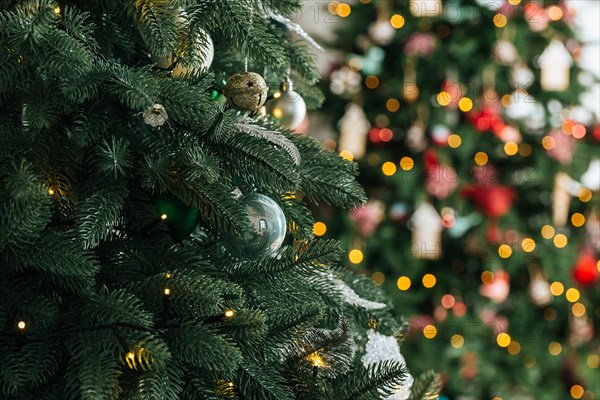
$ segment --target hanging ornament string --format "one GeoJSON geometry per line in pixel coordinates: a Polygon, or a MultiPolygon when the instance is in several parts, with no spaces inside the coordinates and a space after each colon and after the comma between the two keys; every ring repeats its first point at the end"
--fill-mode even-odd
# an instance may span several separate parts
{"type": "Polygon", "coordinates": [[[417,112],[417,118],[414,125],[418,125],[424,129],[428,124],[429,116],[430,112],[429,108],[426,104],[422,104],[418,107],[417,112]]]}
{"type": "Polygon", "coordinates": [[[413,102],[418,98],[419,94],[419,90],[417,84],[417,72],[418,58],[410,56],[405,59],[404,77],[403,88],[403,95],[404,99],[408,102],[413,102]]]}
{"type": "MultiPolygon", "coordinates": [[[[244,72],[248,73],[248,67],[249,49],[248,44],[246,41],[244,44],[244,72]]],[[[250,9],[250,12],[249,21],[251,27],[253,24],[253,11],[254,10],[250,9]]]]}
{"type": "Polygon", "coordinates": [[[495,81],[496,69],[494,64],[490,63],[483,69],[482,76],[482,92],[484,103],[495,103],[498,96],[495,86],[495,81]]]}

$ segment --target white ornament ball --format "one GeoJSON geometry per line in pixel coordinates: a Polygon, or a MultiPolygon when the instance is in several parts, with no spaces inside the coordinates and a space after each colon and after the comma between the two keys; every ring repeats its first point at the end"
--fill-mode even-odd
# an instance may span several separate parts
{"type": "Polygon", "coordinates": [[[503,0],[476,0],[476,1],[479,5],[488,9],[492,11],[497,11],[503,3],[503,0]]]}
{"type": "Polygon", "coordinates": [[[266,111],[285,128],[293,130],[300,126],[305,119],[307,110],[305,102],[301,96],[293,90],[290,82],[284,85],[283,91],[276,93],[275,98],[266,103],[266,111]]]}
{"type": "Polygon", "coordinates": [[[449,137],[451,133],[450,129],[444,125],[436,124],[431,129],[431,135],[434,143],[439,146],[446,145],[449,137]]]}
{"type": "Polygon", "coordinates": [[[338,95],[342,95],[346,93],[351,94],[355,94],[359,92],[361,88],[362,79],[360,74],[346,66],[345,66],[331,73],[330,82],[330,89],[332,93],[338,95]]]}
{"type": "Polygon", "coordinates": [[[510,77],[511,85],[516,89],[528,89],[534,82],[535,76],[533,72],[525,65],[517,65],[512,69],[510,77]]]}
{"type": "Polygon", "coordinates": [[[512,64],[517,60],[518,56],[518,52],[514,44],[507,40],[499,40],[496,44],[494,48],[493,53],[494,57],[498,63],[506,65],[512,64]]]}
{"type": "Polygon", "coordinates": [[[396,32],[394,28],[390,23],[388,19],[379,19],[369,26],[369,35],[373,41],[380,45],[386,45],[390,44],[393,39],[396,32]]]}
{"type": "Polygon", "coordinates": [[[553,297],[550,289],[550,285],[545,279],[537,278],[532,280],[529,287],[529,294],[532,301],[536,306],[544,306],[550,303],[553,297]]]}

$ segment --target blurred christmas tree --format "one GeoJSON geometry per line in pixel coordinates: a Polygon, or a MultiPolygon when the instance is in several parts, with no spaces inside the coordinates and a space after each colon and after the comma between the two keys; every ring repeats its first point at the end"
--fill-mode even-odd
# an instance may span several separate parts
{"type": "Polygon", "coordinates": [[[598,252],[600,248],[599,210],[600,130],[596,117],[577,102],[584,86],[597,80],[576,65],[581,50],[573,28],[573,14],[565,2],[432,0],[426,1],[361,1],[351,4],[329,2],[329,11],[340,18],[337,42],[330,45],[343,51],[343,61],[331,67],[327,108],[339,133],[337,147],[342,156],[359,161],[362,184],[367,187],[369,204],[343,217],[329,218],[327,210],[314,227],[317,234],[341,238],[351,245],[348,262],[369,270],[373,280],[386,288],[404,314],[416,316],[411,322],[406,350],[417,368],[435,368],[446,376],[442,393],[453,399],[534,399],[597,398],[600,394],[598,367],[600,301],[598,252]]]}
{"type": "Polygon", "coordinates": [[[2,0],[0,14],[0,299],[0,399],[102,399],[348,399],[407,398],[414,386],[413,398],[436,397],[436,374],[428,373],[413,380],[398,349],[404,325],[393,318],[380,291],[371,281],[337,265],[342,252],[339,242],[313,239],[313,218],[306,205],[317,201],[351,209],[364,203],[364,192],[355,181],[356,167],[308,137],[288,130],[303,120],[306,108],[318,105],[322,96],[314,86],[319,77],[303,39],[312,40],[287,17],[303,5],[300,0],[154,0],[92,1],[2,0]],[[267,101],[269,117],[261,107],[267,101]]]}

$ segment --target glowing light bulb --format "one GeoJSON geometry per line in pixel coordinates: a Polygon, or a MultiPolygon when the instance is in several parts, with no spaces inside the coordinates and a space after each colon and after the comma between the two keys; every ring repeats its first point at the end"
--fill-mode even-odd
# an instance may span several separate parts
{"type": "Polygon", "coordinates": [[[316,236],[322,236],[326,233],[327,229],[327,227],[325,223],[318,221],[316,223],[315,221],[313,228],[313,232],[315,235],[316,236]]]}
{"type": "Polygon", "coordinates": [[[224,312],[224,316],[227,318],[231,318],[235,316],[235,310],[229,309],[224,312]]]}
{"type": "Polygon", "coordinates": [[[165,296],[169,296],[171,294],[171,290],[169,288],[165,288],[163,292],[165,296]]]}
{"type": "Polygon", "coordinates": [[[22,320],[17,323],[17,327],[21,330],[24,330],[26,328],[26,324],[24,320],[23,322],[22,320]]]}
{"type": "Polygon", "coordinates": [[[325,363],[321,356],[316,352],[314,352],[308,356],[308,360],[312,363],[313,366],[318,367],[322,367],[326,364],[325,363]]]}
{"type": "Polygon", "coordinates": [[[165,220],[168,218],[167,214],[162,214],[160,217],[160,219],[164,221],[165,220]]]}

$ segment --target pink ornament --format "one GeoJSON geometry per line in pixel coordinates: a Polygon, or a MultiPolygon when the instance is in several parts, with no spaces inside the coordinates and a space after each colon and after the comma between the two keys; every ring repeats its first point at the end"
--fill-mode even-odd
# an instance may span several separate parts
{"type": "Polygon", "coordinates": [[[420,314],[422,315],[417,315],[410,318],[407,333],[409,337],[417,337],[422,335],[423,329],[428,325],[434,325],[434,319],[430,315],[424,314],[420,314]]]}
{"type": "Polygon", "coordinates": [[[460,317],[464,316],[465,315],[467,311],[467,307],[465,303],[461,302],[457,302],[453,308],[452,310],[455,316],[460,317]]]}
{"type": "Polygon", "coordinates": [[[575,147],[575,142],[571,136],[565,134],[559,130],[552,130],[548,136],[552,137],[555,141],[555,146],[547,150],[548,154],[553,158],[560,162],[561,164],[566,165],[570,163],[572,159],[574,153],[575,147]]]}
{"type": "Polygon", "coordinates": [[[573,25],[574,20],[576,15],[576,11],[572,8],[568,6],[567,2],[563,0],[559,2],[559,8],[560,6],[562,12],[562,16],[561,20],[566,24],[570,26],[573,25]]]}
{"type": "Polygon", "coordinates": [[[483,187],[487,187],[494,186],[498,181],[498,170],[493,164],[487,164],[483,166],[478,166],[474,167],[473,172],[473,178],[477,186],[483,187]]]}
{"type": "Polygon", "coordinates": [[[429,194],[430,194],[438,199],[446,199],[451,193],[455,191],[458,183],[458,176],[455,170],[452,166],[439,163],[435,150],[429,149],[424,154],[424,162],[427,173],[426,184],[426,188],[429,194]]]}
{"type": "Polygon", "coordinates": [[[520,10],[516,7],[505,1],[500,5],[500,6],[497,11],[497,14],[502,14],[506,16],[507,17],[513,17],[517,11],[519,11],[520,10]]]}
{"type": "Polygon", "coordinates": [[[535,32],[539,32],[547,28],[549,24],[550,20],[547,12],[538,2],[534,1],[530,1],[525,5],[524,10],[525,17],[529,24],[531,30],[535,32]]]}
{"type": "Polygon", "coordinates": [[[492,283],[486,284],[481,284],[479,291],[482,296],[490,298],[493,302],[497,303],[501,303],[505,301],[510,293],[510,287],[509,274],[501,270],[494,273],[494,279],[492,283]]]}
{"type": "Polygon", "coordinates": [[[354,210],[350,213],[350,217],[356,225],[358,230],[361,235],[367,237],[372,235],[375,231],[385,215],[385,206],[380,200],[371,200],[361,208],[354,210]]]}
{"type": "Polygon", "coordinates": [[[412,34],[406,41],[404,47],[404,51],[406,55],[413,56],[417,56],[426,57],[430,55],[433,51],[435,47],[436,43],[436,39],[434,35],[430,33],[422,33],[418,32],[412,34]]]}
{"type": "Polygon", "coordinates": [[[579,346],[583,344],[588,342],[594,338],[595,331],[594,329],[593,322],[586,316],[581,317],[575,317],[570,320],[569,327],[570,325],[569,342],[574,346],[579,346]]]}
{"type": "Polygon", "coordinates": [[[498,315],[494,310],[488,309],[484,309],[479,315],[480,318],[484,325],[488,326],[496,331],[496,335],[503,332],[507,332],[508,328],[508,319],[504,316],[498,315]]]}
{"type": "Polygon", "coordinates": [[[510,142],[521,143],[522,137],[520,131],[516,128],[507,124],[503,129],[499,131],[496,135],[499,139],[505,143],[510,142]]]}
{"type": "Polygon", "coordinates": [[[460,83],[449,80],[445,80],[442,86],[442,90],[448,94],[449,100],[447,107],[454,109],[458,108],[459,101],[463,97],[464,91],[464,87],[460,83]]]}
{"type": "Polygon", "coordinates": [[[444,199],[451,195],[456,190],[458,183],[458,176],[453,166],[447,165],[436,164],[427,169],[426,189],[428,193],[438,199],[444,199]]]}
{"type": "Polygon", "coordinates": [[[434,311],[434,317],[437,322],[442,322],[446,319],[448,315],[448,311],[444,308],[440,306],[437,306],[434,311]]]}

